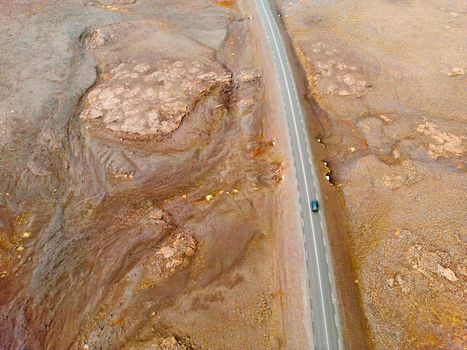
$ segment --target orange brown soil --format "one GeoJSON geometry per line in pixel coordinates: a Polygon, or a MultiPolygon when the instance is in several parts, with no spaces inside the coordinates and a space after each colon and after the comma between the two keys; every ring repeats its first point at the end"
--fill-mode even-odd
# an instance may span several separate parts
{"type": "Polygon", "coordinates": [[[303,0],[299,1],[277,1],[278,7],[305,77],[313,110],[310,114],[310,126],[317,157],[328,162],[332,183],[322,180],[327,187],[327,208],[335,209],[328,214],[340,222],[332,231],[331,241],[336,241],[335,264],[339,267],[339,249],[349,249],[354,271],[346,280],[340,268],[336,273],[341,287],[352,277],[359,293],[370,345],[359,343],[359,335],[352,332],[354,325],[345,315],[350,304],[343,302],[348,348],[399,349],[462,349],[466,347],[466,317],[464,304],[466,289],[465,253],[466,229],[465,175],[466,145],[465,55],[466,7],[463,1],[328,1],[303,0]],[[337,243],[339,235],[345,237],[337,243]]]}
{"type": "Polygon", "coordinates": [[[291,206],[289,160],[284,135],[280,135],[280,115],[267,106],[264,72],[248,18],[234,2],[196,1],[0,1],[0,39],[3,49],[0,90],[0,155],[0,349],[280,349],[290,344],[283,320],[291,318],[287,309],[294,305],[294,328],[304,330],[302,272],[303,244],[296,240],[298,218],[291,206]]]}

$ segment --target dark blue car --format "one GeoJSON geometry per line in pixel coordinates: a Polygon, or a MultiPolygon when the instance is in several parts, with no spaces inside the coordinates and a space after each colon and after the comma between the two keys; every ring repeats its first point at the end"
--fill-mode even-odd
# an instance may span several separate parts
{"type": "Polygon", "coordinates": [[[311,203],[311,208],[313,212],[317,212],[319,207],[318,201],[316,200],[312,200],[311,203]]]}

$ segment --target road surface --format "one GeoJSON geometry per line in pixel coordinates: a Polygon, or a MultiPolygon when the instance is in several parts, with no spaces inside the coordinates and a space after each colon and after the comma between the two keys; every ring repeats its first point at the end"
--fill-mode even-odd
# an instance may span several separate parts
{"type": "Polygon", "coordinates": [[[305,246],[305,254],[307,263],[308,281],[308,294],[311,311],[313,341],[315,350],[327,349],[332,350],[344,349],[336,299],[336,292],[326,227],[324,219],[321,200],[321,212],[313,213],[310,206],[311,200],[321,197],[315,169],[311,155],[310,146],[304,116],[303,108],[301,104],[283,37],[277,22],[277,15],[267,0],[255,0],[258,13],[261,19],[272,53],[282,96],[283,112],[287,122],[294,163],[294,171],[296,177],[305,246]]]}

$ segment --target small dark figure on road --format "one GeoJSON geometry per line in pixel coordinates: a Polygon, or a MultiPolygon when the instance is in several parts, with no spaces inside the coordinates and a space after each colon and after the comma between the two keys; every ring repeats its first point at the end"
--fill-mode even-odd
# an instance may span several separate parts
{"type": "Polygon", "coordinates": [[[311,208],[313,212],[317,212],[319,207],[318,201],[316,200],[312,200],[311,203],[311,208]]]}

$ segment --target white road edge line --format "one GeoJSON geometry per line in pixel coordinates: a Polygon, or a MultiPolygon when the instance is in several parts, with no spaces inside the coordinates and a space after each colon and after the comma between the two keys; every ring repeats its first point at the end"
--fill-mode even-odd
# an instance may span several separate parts
{"type": "MultiPolygon", "coordinates": [[[[284,75],[285,79],[284,79],[286,86],[290,105],[293,106],[293,100],[291,95],[290,88],[287,78],[287,74],[284,63],[282,59],[281,55],[278,55],[283,75],[284,75]]],[[[310,201],[308,189],[308,185],[304,168],[303,163],[303,154],[301,149],[300,142],[298,142],[298,149],[300,156],[301,170],[303,174],[305,187],[306,187],[306,194],[305,194],[308,204],[310,201]]],[[[316,235],[314,231],[314,222],[313,224],[311,209],[307,206],[310,217],[312,228],[313,238],[315,251],[316,261],[318,271],[320,270],[319,263],[319,256],[317,250],[317,244],[316,235]]],[[[324,298],[323,294],[321,276],[319,272],[318,275],[320,294],[320,301],[324,316],[326,314],[324,298]]],[[[272,38],[276,47],[277,51],[280,52],[280,48],[276,38],[274,35],[274,29],[268,16],[265,16],[272,34],[272,38]]],[[[297,139],[299,139],[298,131],[296,121],[296,117],[295,113],[294,108],[291,108],[294,129],[297,139]]],[[[326,342],[328,349],[330,348],[327,325],[324,321],[325,332],[326,342]]],[[[265,13],[267,13],[267,10],[264,4],[263,0],[259,0],[262,6],[265,13]]]]}

